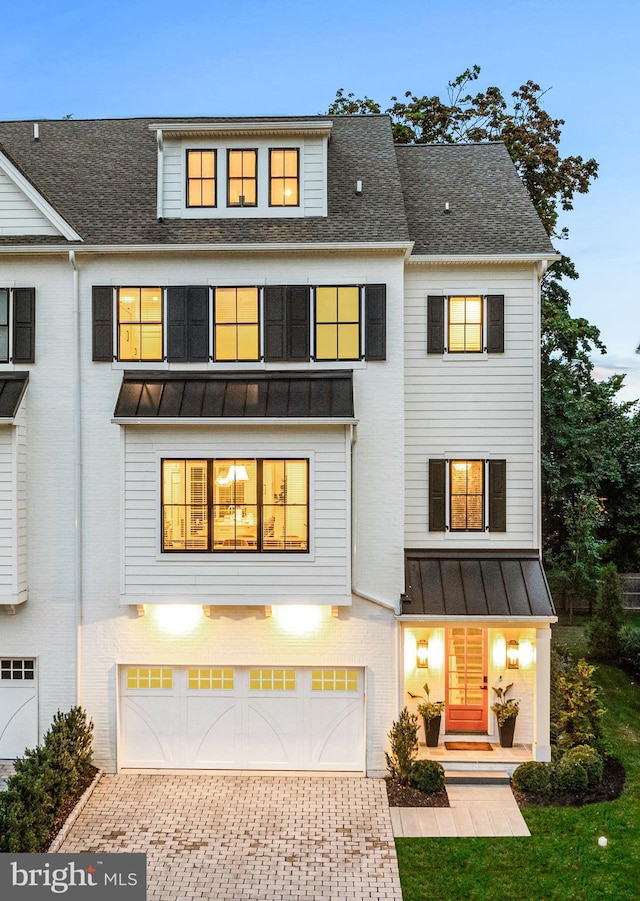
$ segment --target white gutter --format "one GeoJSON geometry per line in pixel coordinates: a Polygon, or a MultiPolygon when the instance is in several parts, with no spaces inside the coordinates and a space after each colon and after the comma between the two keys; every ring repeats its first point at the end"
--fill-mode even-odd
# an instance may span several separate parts
{"type": "Polygon", "coordinates": [[[459,263],[463,264],[476,263],[520,263],[543,262],[548,266],[550,261],[556,261],[562,258],[562,254],[545,252],[546,253],[523,253],[505,254],[501,253],[489,254],[419,254],[411,255],[408,260],[409,264],[459,263]]]}
{"type": "Polygon", "coordinates": [[[82,449],[81,426],[81,346],[80,323],[79,274],[75,251],[69,250],[69,262],[72,268],[73,313],[74,317],[72,365],[74,387],[73,406],[74,480],[74,543],[75,547],[73,575],[73,586],[75,603],[76,629],[76,705],[82,705],[82,638],[83,618],[82,595],[82,449]]]}
{"type": "Polygon", "coordinates": [[[115,424],[126,426],[191,426],[235,426],[239,425],[262,426],[326,426],[357,425],[357,420],[345,417],[326,417],[322,418],[304,417],[277,418],[267,417],[232,417],[224,418],[202,417],[170,417],[151,416],[147,417],[112,417],[111,422],[115,424]]]}
{"type": "Polygon", "coordinates": [[[357,468],[355,464],[355,447],[357,443],[357,430],[352,427],[352,434],[351,445],[352,449],[351,458],[351,518],[352,552],[352,580],[351,591],[353,595],[399,614],[399,602],[395,604],[388,600],[373,596],[359,588],[356,583],[358,578],[357,565],[357,504],[353,501],[358,498],[357,485],[357,468]]]}

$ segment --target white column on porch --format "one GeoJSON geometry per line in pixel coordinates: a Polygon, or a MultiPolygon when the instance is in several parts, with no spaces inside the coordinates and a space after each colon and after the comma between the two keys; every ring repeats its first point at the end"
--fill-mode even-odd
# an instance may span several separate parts
{"type": "Polygon", "coordinates": [[[550,627],[536,628],[536,663],[535,686],[535,709],[534,720],[533,753],[534,759],[538,761],[547,762],[551,760],[550,736],[550,661],[551,631],[550,627]]]}

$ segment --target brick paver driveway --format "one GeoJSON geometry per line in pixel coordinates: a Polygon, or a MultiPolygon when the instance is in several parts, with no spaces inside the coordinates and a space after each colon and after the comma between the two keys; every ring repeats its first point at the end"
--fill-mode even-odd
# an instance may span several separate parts
{"type": "Polygon", "coordinates": [[[209,899],[216,901],[288,901],[293,898],[308,901],[371,901],[375,899],[401,901],[396,857],[385,787],[383,781],[360,778],[287,776],[137,775],[105,775],[61,847],[62,852],[99,851],[147,852],[148,901],[185,901],[209,899]]]}

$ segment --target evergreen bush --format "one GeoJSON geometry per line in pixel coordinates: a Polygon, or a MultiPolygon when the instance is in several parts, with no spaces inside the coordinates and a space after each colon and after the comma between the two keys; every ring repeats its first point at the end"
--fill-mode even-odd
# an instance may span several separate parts
{"type": "Polygon", "coordinates": [[[534,761],[528,761],[518,766],[515,770],[512,778],[514,786],[521,791],[536,794],[544,793],[549,790],[551,783],[552,770],[551,766],[542,762],[534,761]]]}
{"type": "Polygon", "coordinates": [[[445,776],[443,767],[436,761],[428,759],[426,760],[419,760],[414,763],[410,771],[408,779],[410,786],[424,793],[433,793],[443,790],[445,783],[445,776]]]}
{"type": "Polygon", "coordinates": [[[618,662],[621,650],[620,633],[623,621],[623,606],[621,582],[615,564],[609,563],[603,570],[595,606],[593,621],[587,631],[589,656],[597,660],[618,662]]]}
{"type": "Polygon", "coordinates": [[[408,784],[409,775],[418,751],[418,718],[415,714],[411,714],[405,706],[399,716],[398,721],[394,721],[388,736],[390,743],[391,754],[385,752],[387,767],[391,776],[404,785],[408,784]]]}
{"type": "Polygon", "coordinates": [[[623,666],[632,674],[637,677],[640,677],[640,629],[626,626],[622,628],[620,632],[620,659],[623,666]]]}
{"type": "Polygon", "coordinates": [[[583,766],[578,762],[570,759],[565,755],[554,769],[553,780],[555,788],[559,791],[564,791],[574,793],[579,793],[585,791],[588,786],[588,777],[587,772],[583,766]]]}
{"type": "Polygon", "coordinates": [[[604,768],[604,762],[602,757],[594,748],[584,745],[572,748],[564,755],[564,760],[573,763],[578,763],[584,768],[587,774],[588,786],[593,787],[599,785],[602,780],[604,768]]]}

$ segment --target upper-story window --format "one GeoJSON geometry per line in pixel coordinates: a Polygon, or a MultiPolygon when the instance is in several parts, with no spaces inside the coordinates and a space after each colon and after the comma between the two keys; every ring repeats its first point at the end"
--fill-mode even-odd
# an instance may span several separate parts
{"type": "Polygon", "coordinates": [[[216,150],[187,150],[187,207],[196,207],[211,208],[216,206],[216,150]]]}
{"type": "Polygon", "coordinates": [[[27,363],[34,362],[35,354],[35,288],[0,288],[0,363],[27,363]]]}
{"type": "Polygon", "coordinates": [[[162,463],[162,489],[163,551],[252,551],[257,552],[308,551],[309,516],[308,459],[164,459],[162,463]]]}
{"type": "Polygon", "coordinates": [[[321,286],[316,289],[315,322],[315,356],[317,360],[355,360],[360,358],[360,288],[356,286],[321,286]]]}
{"type": "Polygon", "coordinates": [[[270,195],[269,200],[270,206],[299,206],[299,152],[298,148],[290,149],[273,149],[269,149],[269,187],[270,195]]]}
{"type": "Polygon", "coordinates": [[[163,359],[163,293],[161,288],[136,288],[118,288],[118,358],[124,361],[157,361],[163,359]]]}
{"type": "Polygon", "coordinates": [[[257,207],[257,149],[229,149],[227,155],[227,206],[232,207],[257,207]]]}
{"type": "Polygon", "coordinates": [[[450,296],[448,300],[448,348],[449,353],[478,352],[483,351],[483,298],[479,296],[450,296]]]}
{"type": "Polygon", "coordinates": [[[428,531],[481,532],[485,530],[505,533],[507,517],[507,460],[494,459],[490,460],[460,458],[451,460],[439,459],[430,459],[428,467],[428,531]]]}
{"type": "Polygon", "coordinates": [[[450,462],[450,529],[456,531],[482,531],[484,527],[484,460],[455,460],[450,462]]]}
{"type": "Polygon", "coordinates": [[[256,361],[260,359],[259,338],[259,296],[257,287],[237,288],[215,288],[214,319],[215,324],[214,361],[256,361]]]}

